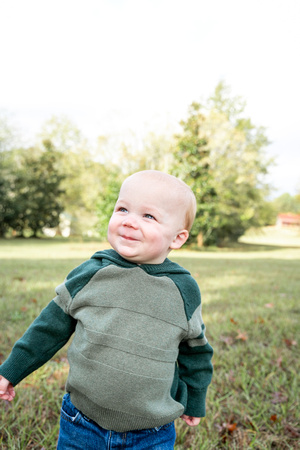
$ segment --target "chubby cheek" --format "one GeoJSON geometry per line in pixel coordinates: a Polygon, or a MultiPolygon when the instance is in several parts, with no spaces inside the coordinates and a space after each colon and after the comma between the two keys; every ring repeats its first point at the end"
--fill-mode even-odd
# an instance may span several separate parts
{"type": "Polygon", "coordinates": [[[109,241],[116,233],[118,225],[117,226],[116,220],[112,217],[109,222],[108,226],[107,235],[109,241]]]}
{"type": "Polygon", "coordinates": [[[157,248],[159,248],[163,249],[166,245],[166,240],[164,236],[163,236],[161,232],[157,232],[149,234],[148,235],[148,241],[157,251],[157,248]]]}

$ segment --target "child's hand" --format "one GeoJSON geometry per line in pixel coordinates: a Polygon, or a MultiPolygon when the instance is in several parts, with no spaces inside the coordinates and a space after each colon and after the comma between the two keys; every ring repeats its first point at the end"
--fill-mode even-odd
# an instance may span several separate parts
{"type": "Polygon", "coordinates": [[[13,385],[6,379],[4,377],[0,376],[0,399],[11,401],[12,401],[15,396],[15,393],[13,385]]]}
{"type": "Polygon", "coordinates": [[[186,415],[181,415],[183,416],[179,416],[188,424],[186,425],[193,426],[197,426],[200,422],[201,418],[197,417],[188,416],[186,415]]]}

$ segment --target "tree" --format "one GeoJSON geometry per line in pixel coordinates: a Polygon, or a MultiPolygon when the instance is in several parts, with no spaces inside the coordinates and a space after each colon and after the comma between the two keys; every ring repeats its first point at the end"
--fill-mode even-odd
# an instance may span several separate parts
{"type": "Polygon", "coordinates": [[[59,223],[59,216],[63,209],[60,197],[63,192],[60,187],[63,176],[59,171],[59,155],[53,149],[49,148],[42,152],[35,148],[13,151],[14,167],[11,179],[9,207],[9,214],[6,220],[8,226],[16,231],[20,236],[24,236],[26,231],[30,231],[35,238],[41,230],[45,227],[56,227],[59,223]]]}
{"type": "Polygon", "coordinates": [[[19,132],[16,127],[17,126],[14,126],[11,119],[8,115],[3,112],[0,111],[0,152],[8,151],[14,148],[19,137],[19,132]]]}
{"type": "Polygon", "coordinates": [[[213,221],[215,208],[216,194],[213,184],[213,177],[210,162],[210,150],[204,130],[205,117],[201,111],[201,105],[198,103],[193,103],[189,109],[189,114],[187,120],[179,122],[183,129],[183,133],[177,136],[177,145],[174,154],[174,165],[172,171],[174,175],[179,177],[189,185],[196,196],[197,204],[196,220],[190,234],[189,242],[195,241],[196,237],[201,233],[204,243],[208,241],[212,229],[214,225],[213,221]]]}
{"type": "Polygon", "coordinates": [[[293,196],[288,193],[285,193],[278,197],[272,202],[276,215],[280,213],[294,213],[299,214],[300,212],[300,196],[298,195],[293,196]]]}
{"type": "Polygon", "coordinates": [[[105,241],[107,238],[107,234],[108,224],[111,216],[114,210],[114,208],[120,189],[122,182],[119,170],[117,168],[109,173],[109,174],[98,198],[97,205],[98,226],[97,227],[100,239],[105,241]]]}
{"type": "Polygon", "coordinates": [[[123,144],[121,147],[121,153],[120,158],[122,162],[121,170],[125,177],[133,173],[144,170],[158,170],[168,172],[169,169],[172,162],[172,152],[171,148],[173,143],[173,138],[162,135],[157,135],[154,133],[148,133],[142,141],[140,148],[136,148],[133,144],[123,144]]]}
{"type": "Polygon", "coordinates": [[[12,152],[8,151],[2,151],[0,154],[0,237],[4,237],[6,233],[9,229],[9,225],[11,218],[13,214],[12,206],[11,191],[11,187],[13,179],[13,172],[14,162],[12,156],[12,152]]]}
{"type": "Polygon", "coordinates": [[[96,211],[98,196],[102,189],[107,175],[107,170],[103,164],[94,160],[88,142],[74,123],[65,116],[59,117],[54,116],[42,126],[42,130],[39,136],[39,146],[43,149],[45,142],[60,155],[60,173],[64,173],[64,177],[61,183],[61,188],[63,192],[61,196],[61,201],[64,207],[64,212],[71,218],[71,234],[89,234],[95,230],[97,219],[96,211]]]}
{"type": "Polygon", "coordinates": [[[174,172],[190,185],[196,195],[198,206],[194,228],[191,238],[195,241],[195,234],[201,231],[203,235],[203,240],[205,245],[214,244],[220,245],[227,240],[235,240],[245,232],[250,226],[258,226],[262,224],[263,213],[266,203],[265,198],[268,193],[268,187],[264,181],[264,176],[270,163],[265,157],[264,148],[268,143],[264,129],[253,125],[250,119],[242,116],[244,105],[240,97],[228,98],[228,88],[221,82],[217,87],[213,96],[209,98],[204,106],[194,103],[190,109],[188,119],[182,122],[183,132],[178,138],[174,155],[176,163],[174,172]]]}
{"type": "Polygon", "coordinates": [[[76,152],[81,152],[82,149],[87,147],[87,140],[82,133],[75,123],[70,120],[67,116],[63,115],[61,116],[53,116],[42,125],[41,131],[38,135],[38,140],[37,145],[42,147],[44,141],[50,141],[54,149],[62,153],[65,153],[69,151],[76,152]]]}
{"type": "Polygon", "coordinates": [[[14,162],[11,151],[17,141],[18,135],[18,131],[12,124],[9,117],[5,113],[0,113],[0,237],[3,237],[9,229],[9,222],[13,212],[11,208],[11,188],[13,177],[14,162]]]}

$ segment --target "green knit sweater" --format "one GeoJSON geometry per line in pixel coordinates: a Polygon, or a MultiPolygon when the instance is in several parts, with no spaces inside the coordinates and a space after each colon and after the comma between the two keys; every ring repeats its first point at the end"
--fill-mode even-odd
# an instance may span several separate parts
{"type": "Polygon", "coordinates": [[[51,358],[69,339],[75,333],[68,351],[70,369],[66,386],[74,405],[86,415],[104,428],[120,432],[161,426],[184,414],[200,417],[205,415],[205,402],[206,392],[212,376],[212,350],[204,334],[205,329],[201,316],[201,303],[198,285],[188,271],[167,259],[160,265],[137,265],[121,258],[113,249],[95,253],[92,258],[73,270],[57,289],[57,295],[41,313],[14,347],[10,355],[0,368],[0,373],[15,385],[51,358]]]}

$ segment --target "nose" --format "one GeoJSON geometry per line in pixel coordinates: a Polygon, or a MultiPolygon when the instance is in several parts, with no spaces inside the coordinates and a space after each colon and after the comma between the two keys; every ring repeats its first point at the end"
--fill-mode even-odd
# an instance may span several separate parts
{"type": "Polygon", "coordinates": [[[122,222],[122,225],[128,227],[136,229],[138,228],[138,222],[136,218],[131,214],[128,214],[124,219],[122,222]]]}

